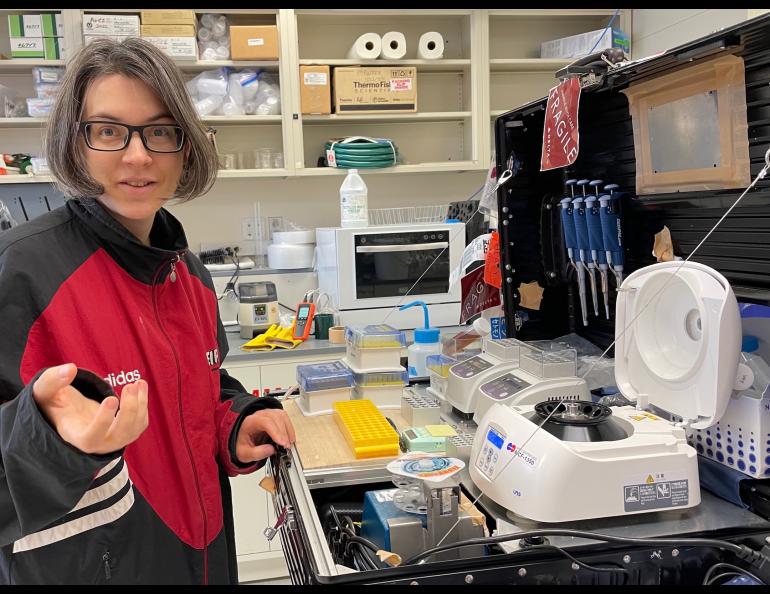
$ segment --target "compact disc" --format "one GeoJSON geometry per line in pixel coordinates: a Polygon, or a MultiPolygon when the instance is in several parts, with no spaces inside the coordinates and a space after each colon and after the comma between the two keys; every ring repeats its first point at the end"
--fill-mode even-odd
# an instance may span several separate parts
{"type": "Polygon", "coordinates": [[[466,465],[459,459],[422,453],[414,452],[393,461],[387,465],[387,470],[393,474],[428,481],[439,481],[451,476],[460,471],[466,465]]]}

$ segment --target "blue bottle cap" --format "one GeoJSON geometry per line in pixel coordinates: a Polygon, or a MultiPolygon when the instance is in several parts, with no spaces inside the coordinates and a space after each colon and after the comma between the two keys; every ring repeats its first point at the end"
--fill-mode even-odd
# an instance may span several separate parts
{"type": "Polygon", "coordinates": [[[756,351],[759,347],[759,342],[756,336],[747,335],[743,337],[741,350],[744,352],[752,352],[756,351]]]}
{"type": "Polygon", "coordinates": [[[414,342],[424,344],[437,343],[439,340],[440,332],[440,328],[416,328],[414,331],[414,342]]]}

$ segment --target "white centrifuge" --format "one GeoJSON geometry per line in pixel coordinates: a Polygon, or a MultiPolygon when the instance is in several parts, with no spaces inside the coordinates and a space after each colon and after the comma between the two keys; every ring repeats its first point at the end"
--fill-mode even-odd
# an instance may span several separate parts
{"type": "Polygon", "coordinates": [[[741,343],[741,327],[737,301],[727,280],[715,270],[697,263],[667,262],[640,269],[625,279],[619,292],[616,307],[615,377],[618,389],[637,406],[611,408],[585,401],[545,401],[535,405],[492,405],[479,423],[469,462],[471,478],[484,494],[517,516],[541,522],[563,522],[693,507],[701,502],[696,450],[687,444],[685,428],[700,429],[714,425],[726,411],[735,382],[741,343]],[[672,418],[671,422],[650,410],[651,406],[672,418]]]}

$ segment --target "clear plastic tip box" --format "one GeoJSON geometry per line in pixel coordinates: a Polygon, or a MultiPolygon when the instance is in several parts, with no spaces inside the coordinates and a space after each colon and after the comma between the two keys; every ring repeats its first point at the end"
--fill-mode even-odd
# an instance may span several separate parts
{"type": "Polygon", "coordinates": [[[358,369],[384,369],[398,367],[400,364],[401,350],[406,347],[406,338],[404,332],[385,324],[360,327],[353,326],[346,328],[347,360],[350,365],[358,369]]]}
{"type": "Polygon", "coordinates": [[[548,341],[534,341],[528,343],[520,342],[520,368],[525,371],[539,378],[546,379],[575,376],[577,369],[577,354],[575,349],[567,348],[559,343],[548,341]]]}
{"type": "Polygon", "coordinates": [[[314,364],[298,365],[296,373],[297,380],[300,387],[300,396],[297,402],[300,409],[306,416],[331,413],[334,402],[343,401],[351,399],[354,380],[352,371],[340,361],[335,361],[314,364]]]}

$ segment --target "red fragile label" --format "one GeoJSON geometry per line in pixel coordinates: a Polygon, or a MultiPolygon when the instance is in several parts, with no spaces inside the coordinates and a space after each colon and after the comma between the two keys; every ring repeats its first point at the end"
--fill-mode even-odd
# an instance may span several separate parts
{"type": "Polygon", "coordinates": [[[484,282],[484,271],[485,265],[475,269],[466,275],[461,279],[462,301],[460,320],[460,324],[464,324],[468,320],[485,310],[501,304],[500,291],[495,287],[491,286],[484,282]]]}
{"type": "Polygon", "coordinates": [[[580,82],[577,78],[572,78],[562,82],[550,90],[548,97],[544,127],[541,160],[541,171],[564,167],[573,164],[577,158],[579,147],[578,111],[581,88],[580,82]]]}
{"type": "Polygon", "coordinates": [[[484,281],[488,284],[499,289],[502,287],[502,279],[500,267],[499,233],[495,231],[491,235],[489,242],[485,259],[484,274],[484,281]]]}

